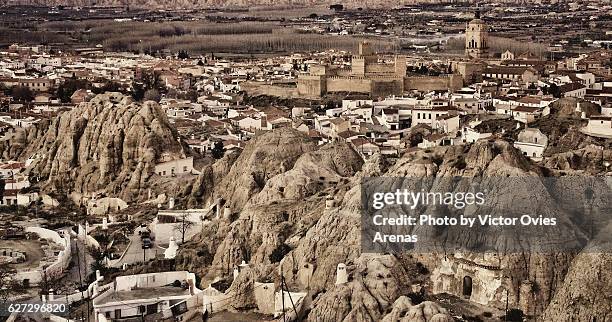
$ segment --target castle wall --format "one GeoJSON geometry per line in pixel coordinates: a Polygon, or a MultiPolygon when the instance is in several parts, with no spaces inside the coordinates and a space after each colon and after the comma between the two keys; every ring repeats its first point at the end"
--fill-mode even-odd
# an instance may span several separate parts
{"type": "Polygon", "coordinates": [[[327,87],[327,92],[354,92],[370,94],[372,86],[372,80],[365,78],[334,78],[328,78],[326,83],[327,87]]]}
{"type": "Polygon", "coordinates": [[[354,75],[358,76],[362,76],[365,74],[366,70],[366,62],[364,58],[360,57],[353,57],[352,61],[351,62],[351,73],[354,75]]]}
{"type": "Polygon", "coordinates": [[[463,81],[459,75],[452,75],[448,76],[412,76],[404,78],[404,90],[417,90],[422,91],[445,90],[456,90],[460,89],[463,85],[463,81]]]}
{"type": "Polygon", "coordinates": [[[383,74],[387,73],[390,74],[394,74],[395,72],[395,65],[393,64],[386,64],[376,63],[374,64],[370,64],[366,65],[366,74],[368,73],[383,74]]]}
{"type": "Polygon", "coordinates": [[[371,87],[371,96],[378,97],[378,96],[383,97],[391,95],[402,95],[404,87],[403,86],[404,84],[402,79],[398,79],[396,80],[373,80],[371,87]]]}
{"type": "Polygon", "coordinates": [[[300,95],[309,96],[320,96],[326,92],[326,81],[324,77],[320,76],[300,75],[298,82],[297,88],[300,95]]]}

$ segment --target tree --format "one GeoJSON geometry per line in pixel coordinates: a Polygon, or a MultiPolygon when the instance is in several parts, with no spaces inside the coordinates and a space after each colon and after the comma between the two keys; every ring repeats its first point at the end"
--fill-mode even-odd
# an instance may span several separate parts
{"type": "Polygon", "coordinates": [[[144,100],[147,101],[151,100],[152,101],[159,102],[161,98],[161,95],[157,89],[150,89],[144,92],[144,100]]]}
{"type": "Polygon", "coordinates": [[[193,90],[195,89],[191,89],[182,95],[181,96],[185,99],[189,100],[193,102],[197,101],[198,95],[197,91],[193,90]]]}
{"type": "Polygon", "coordinates": [[[98,94],[106,92],[122,92],[123,90],[122,85],[116,82],[112,81],[108,81],[100,88],[95,88],[91,90],[96,94],[98,94]]]}
{"type": "Polygon", "coordinates": [[[84,80],[81,80],[74,78],[68,79],[63,83],[58,86],[57,93],[58,98],[63,102],[67,103],[71,101],[71,97],[74,93],[76,91],[80,89],[85,89],[88,87],[88,83],[84,80]]]}
{"type": "Polygon", "coordinates": [[[5,190],[5,179],[1,178],[0,179],[0,200],[2,200],[4,196],[5,190]]]}
{"type": "Polygon", "coordinates": [[[28,87],[24,86],[15,86],[12,88],[12,92],[11,94],[16,101],[25,102],[31,102],[34,98],[32,91],[28,87]]]}
{"type": "Polygon", "coordinates": [[[178,53],[178,58],[181,59],[187,59],[189,58],[189,54],[184,50],[180,50],[178,53]]]}
{"type": "Polygon", "coordinates": [[[141,101],[144,97],[145,91],[144,87],[142,83],[134,82],[133,81],[132,88],[132,97],[137,101],[141,101]]]}
{"type": "Polygon", "coordinates": [[[181,234],[181,243],[184,244],[185,242],[185,237],[186,233],[196,224],[193,222],[188,220],[188,213],[184,213],[180,215],[180,222],[176,223],[173,229],[177,233],[181,234]]]}
{"type": "Polygon", "coordinates": [[[560,89],[557,85],[553,83],[553,84],[550,85],[548,89],[548,93],[552,95],[556,98],[560,98],[561,94],[560,89]]]}
{"type": "Polygon", "coordinates": [[[222,141],[218,141],[216,142],[215,142],[212,150],[211,151],[212,157],[216,159],[220,159],[224,156],[225,150],[224,146],[222,141]]]}
{"type": "Polygon", "coordinates": [[[524,313],[519,309],[510,309],[507,313],[507,315],[503,318],[508,321],[517,321],[515,322],[523,321],[524,313]]]}
{"type": "Polygon", "coordinates": [[[271,263],[275,263],[279,262],[283,259],[285,255],[291,251],[291,247],[284,243],[282,243],[276,248],[275,248],[269,256],[269,259],[271,263]]]}
{"type": "Polygon", "coordinates": [[[4,303],[13,295],[18,294],[21,288],[18,282],[14,278],[16,271],[12,268],[6,263],[0,265],[0,302],[4,303]]]}
{"type": "Polygon", "coordinates": [[[6,95],[11,95],[11,89],[4,84],[5,83],[0,83],[0,92],[4,93],[6,95]]]}

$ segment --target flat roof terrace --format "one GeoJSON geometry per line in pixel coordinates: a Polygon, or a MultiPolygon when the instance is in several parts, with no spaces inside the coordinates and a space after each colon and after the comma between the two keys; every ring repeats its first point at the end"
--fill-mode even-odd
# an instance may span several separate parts
{"type": "Polygon", "coordinates": [[[122,303],[126,302],[142,300],[152,300],[160,298],[164,298],[180,296],[186,296],[190,295],[190,290],[181,287],[167,286],[160,286],[162,287],[144,288],[137,288],[127,291],[118,291],[114,292],[100,300],[96,305],[104,305],[109,303],[118,302],[122,303]]]}
{"type": "MultiPolygon", "coordinates": [[[[45,257],[45,252],[42,247],[42,243],[38,240],[30,240],[22,239],[20,240],[0,240],[0,249],[9,249],[19,251],[24,253],[26,260],[21,263],[12,263],[8,265],[13,268],[19,271],[32,269],[38,267],[40,263],[45,257]]],[[[0,250],[0,256],[2,255],[2,251],[0,250]]]]}

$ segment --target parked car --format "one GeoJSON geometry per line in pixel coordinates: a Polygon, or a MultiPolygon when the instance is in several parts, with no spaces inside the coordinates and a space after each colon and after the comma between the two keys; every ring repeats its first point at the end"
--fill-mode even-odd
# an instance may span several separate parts
{"type": "Polygon", "coordinates": [[[143,238],[142,241],[142,247],[143,249],[150,248],[154,245],[153,244],[150,238],[143,238]]]}

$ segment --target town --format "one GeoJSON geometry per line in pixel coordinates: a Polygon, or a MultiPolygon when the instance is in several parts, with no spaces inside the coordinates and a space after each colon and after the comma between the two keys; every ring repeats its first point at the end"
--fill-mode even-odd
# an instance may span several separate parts
{"type": "MultiPolygon", "coordinates": [[[[222,322],[242,319],[234,316],[236,299],[248,292],[254,294],[252,320],[300,319],[310,302],[310,289],[287,286],[282,273],[284,263],[291,264],[280,246],[269,258],[280,265],[280,281],[256,280],[250,288],[243,287],[258,264],[241,255],[197,252],[202,261],[233,264],[205,275],[175,267],[185,259],[181,249],[220,227],[219,221],[239,225],[237,216],[247,202],[218,199],[188,203],[186,188],[209,173],[213,178],[224,159],[239,157],[253,141],[267,133],[292,129],[319,147],[337,143],[349,146],[364,164],[378,157],[393,165],[409,153],[427,153],[439,147],[469,147],[481,142],[506,141],[528,161],[555,174],[610,175],[612,128],[612,7],[577,3],[547,6],[540,12],[524,12],[501,5],[486,7],[465,6],[451,18],[442,6],[410,6],[368,26],[370,10],[346,10],[336,5],[333,17],[322,15],[284,21],[306,33],[329,37],[359,37],[341,43],[342,48],[234,55],[220,52],[145,50],[147,45],[110,49],[107,44],[71,45],[13,42],[0,49],[0,134],[4,147],[0,156],[0,213],[2,220],[0,279],[3,300],[65,304],[69,309],[63,314],[48,312],[33,321],[201,321],[203,315],[222,322]],[[48,140],[33,140],[40,135],[62,136],[60,128],[74,129],[74,136],[104,137],[111,141],[138,135],[142,140],[131,144],[138,153],[108,145],[115,155],[151,161],[130,165],[114,194],[103,188],[85,189],[91,181],[116,182],[94,172],[126,165],[96,153],[93,158],[80,156],[83,150],[98,149],[64,141],[51,148],[39,150],[48,140]],[[122,125],[121,130],[111,134],[86,129],[103,126],[93,113],[129,104],[143,106],[136,112],[117,112],[105,120],[122,125]],[[142,142],[148,137],[142,128],[160,135],[164,141],[149,144],[173,151],[147,158],[142,142]],[[557,20],[565,15],[587,24],[583,33],[564,20],[565,28],[552,28],[539,20],[557,20]],[[136,174],[155,181],[155,187],[140,187],[133,198],[118,192],[138,184],[136,174]],[[83,184],[79,190],[56,180],[50,192],[47,180],[63,173],[83,184]],[[70,172],[89,161],[99,164],[86,175],[70,172]],[[439,17],[424,23],[419,15],[421,9],[439,17]],[[402,29],[402,23],[421,24],[417,30],[402,29]],[[78,115],[81,119],[68,123],[61,115],[78,115]],[[40,172],[57,157],[62,164],[40,172]],[[520,16],[534,24],[519,24],[511,15],[520,16]],[[569,162],[561,162],[558,154],[570,153],[569,162]],[[54,155],[67,147],[74,155],[54,155]],[[544,12],[559,5],[564,9],[556,13],[544,12]],[[128,129],[135,124],[145,124],[135,132],[128,129]],[[387,43],[399,36],[403,41],[387,43]]],[[[503,310],[494,294],[444,286],[436,286],[436,292],[455,294],[477,304],[503,310]]],[[[133,23],[139,20],[119,9],[89,8],[91,15],[113,13],[114,23],[133,23]]],[[[336,285],[348,283],[347,263],[337,262],[334,279],[336,285]]],[[[77,16],[84,8],[47,8],[45,15],[77,16]]],[[[518,300],[513,304],[527,315],[534,316],[535,304],[518,300]]],[[[333,174],[318,179],[321,191],[333,191],[333,174]]],[[[331,212],[339,201],[328,196],[320,212],[331,212]]],[[[253,185],[266,192],[268,185],[254,172],[253,185]]],[[[142,11],[138,14],[154,20],[169,16],[142,11]]],[[[480,267],[477,260],[453,258],[465,265],[480,267]]],[[[277,181],[276,194],[293,194],[277,181]]],[[[462,157],[453,162],[456,169],[467,167],[462,157]]],[[[13,313],[8,321],[28,320],[13,313]]],[[[484,265],[495,274],[500,270],[484,265]]]]}

